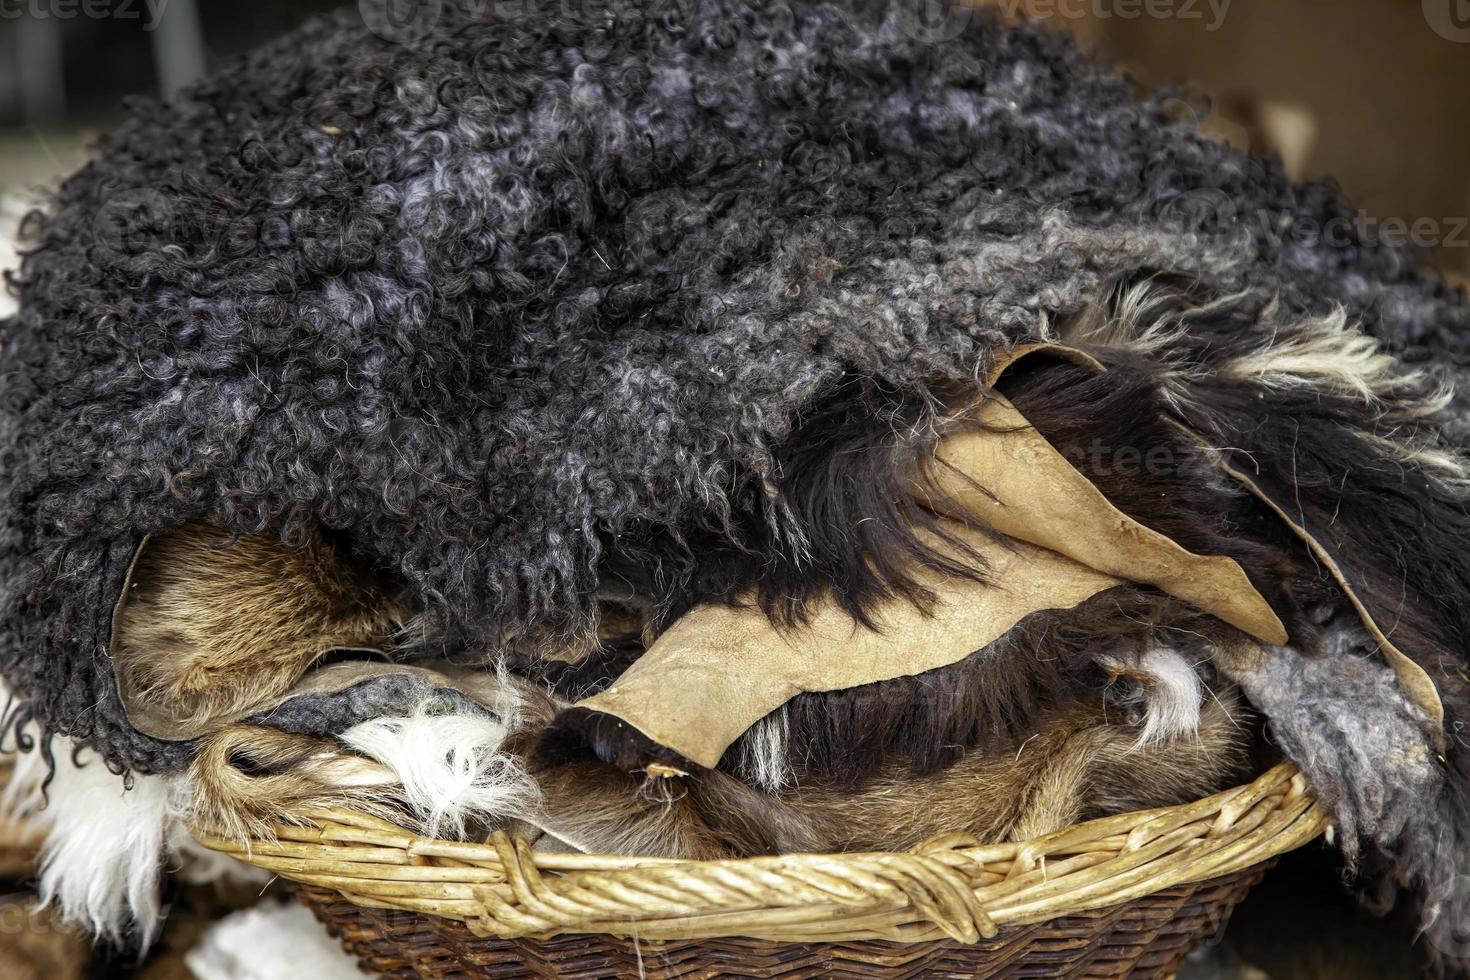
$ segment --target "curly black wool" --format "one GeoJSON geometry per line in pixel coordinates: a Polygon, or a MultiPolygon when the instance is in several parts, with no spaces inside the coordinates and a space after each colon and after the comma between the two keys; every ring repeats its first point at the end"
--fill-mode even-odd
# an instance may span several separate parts
{"type": "MultiPolygon", "coordinates": [[[[1222,296],[1289,326],[1342,309],[1391,345],[1470,349],[1470,310],[1408,252],[1354,237],[1353,210],[1331,186],[1291,184],[1274,162],[1248,158],[1198,135],[1170,98],[1139,100],[1127,81],[1085,59],[1067,39],[974,11],[953,37],[931,37],[906,6],[856,0],[808,5],[701,0],[672,5],[600,2],[499,7],[449,0],[424,38],[400,45],[372,33],[353,8],[314,22],[164,105],[143,102],[25,228],[31,249],[14,284],[21,310],[0,333],[0,666],[30,719],[99,748],[115,767],[177,770],[191,750],[134,732],[120,709],[107,652],[110,620],[126,567],[142,537],[199,519],[239,533],[279,532],[289,541],[322,524],[399,581],[422,617],[422,645],[450,652],[569,641],[593,630],[598,590],[615,583],[654,597],[658,617],[757,584],[775,608],[830,589],[853,609],[904,584],[900,566],[867,557],[904,553],[890,457],[881,453],[979,378],[993,353],[1086,313],[1123,282],[1184,281],[1205,306],[1222,296]]],[[[1396,528],[1425,530],[1425,514],[1459,515],[1430,541],[1422,576],[1440,646],[1463,650],[1464,488],[1406,450],[1374,442],[1393,420],[1344,396],[1233,378],[1180,410],[1220,443],[1263,451],[1295,481],[1294,417],[1328,435],[1306,442],[1333,464],[1363,462],[1388,487],[1406,471],[1435,489],[1388,510],[1396,528]],[[1283,408],[1271,423],[1250,406],[1269,396],[1283,408]]],[[[1181,349],[1215,350],[1219,321],[1186,322],[1181,349]]],[[[1377,548],[1371,513],[1341,524],[1365,554],[1377,548]]],[[[1340,488],[1324,475],[1305,505],[1329,516],[1340,488]]]]}

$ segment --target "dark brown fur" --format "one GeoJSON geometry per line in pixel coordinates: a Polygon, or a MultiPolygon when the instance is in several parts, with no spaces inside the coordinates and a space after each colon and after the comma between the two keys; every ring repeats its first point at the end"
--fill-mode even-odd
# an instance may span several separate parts
{"type": "MultiPolygon", "coordinates": [[[[1018,747],[999,752],[969,751],[940,772],[914,777],[910,760],[893,757],[858,790],[811,767],[799,772],[793,786],[775,795],[764,793],[721,771],[696,770],[685,776],[660,780],[595,761],[551,762],[532,756],[530,768],[544,794],[542,827],[584,850],[702,858],[797,851],[903,849],[943,833],[964,832],[988,841],[1026,839],[1096,816],[1188,801],[1205,796],[1246,775],[1253,723],[1232,688],[1225,686],[1203,708],[1198,736],[1147,747],[1138,745],[1138,727],[1107,704],[1101,690],[1042,712],[1043,724],[1018,747]]],[[[557,705],[549,698],[532,698],[526,709],[534,727],[512,744],[523,753],[535,739],[535,726],[553,717],[557,705]]]]}
{"type": "MultiPolygon", "coordinates": [[[[1040,729],[1044,710],[1100,683],[1092,664],[1100,654],[1125,660],[1152,641],[1220,637],[1225,628],[1215,620],[1152,590],[1126,587],[1106,592],[1074,609],[1034,614],[1016,630],[953,667],[838,692],[801,695],[789,703],[790,744],[815,770],[855,787],[902,755],[914,774],[935,773],[974,747],[995,751],[1040,729]]],[[[1239,563],[1285,623],[1296,648],[1311,652],[1318,644],[1319,607],[1344,603],[1289,530],[1249,493],[1226,478],[1193,439],[1168,422],[1157,378],[1124,363],[1106,374],[1040,354],[1021,360],[1004,374],[999,388],[1056,448],[1121,510],[1198,554],[1228,555],[1239,563]]],[[[836,533],[895,534],[890,520],[930,527],[928,515],[885,489],[917,480],[933,485],[924,474],[945,431],[931,431],[902,445],[875,441],[870,424],[840,406],[816,414],[791,442],[794,464],[784,491],[808,521],[836,533]],[[799,466],[801,460],[842,458],[846,471],[799,466]]],[[[573,758],[579,750],[628,769],[652,760],[683,764],[618,720],[573,710],[558,720],[547,747],[561,758],[573,758]]],[[[923,605],[927,597],[904,586],[903,562],[928,561],[890,538],[875,547],[873,568],[847,570],[847,586],[839,584],[831,595],[861,620],[880,597],[897,595],[923,605]]],[[[778,577],[758,579],[757,597],[775,622],[799,628],[799,609],[778,596],[805,596],[808,590],[778,577]]],[[[922,416],[926,405],[895,396],[892,418],[901,431],[926,431],[911,420],[922,416]]],[[[591,658],[580,678],[611,681],[625,652],[591,658]]],[[[731,554],[722,574],[738,575],[742,559],[731,554]]],[[[738,768],[747,746],[738,743],[727,756],[738,768]]],[[[984,567],[954,568],[954,573],[984,576],[984,567]]],[[[720,586],[714,601],[736,601],[720,586]]],[[[844,582],[840,569],[820,574],[844,582]]]]}

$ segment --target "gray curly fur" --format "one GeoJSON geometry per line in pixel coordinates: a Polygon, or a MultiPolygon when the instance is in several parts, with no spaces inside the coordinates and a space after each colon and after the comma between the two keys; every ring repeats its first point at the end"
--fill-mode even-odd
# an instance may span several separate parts
{"type": "Polygon", "coordinates": [[[1462,953],[1457,933],[1470,918],[1470,899],[1463,887],[1468,866],[1461,839],[1465,808],[1463,789],[1449,782],[1424,731],[1422,714],[1405,700],[1392,675],[1360,628],[1338,629],[1335,650],[1328,656],[1304,657],[1297,649],[1267,648],[1244,664],[1229,657],[1216,658],[1255,706],[1270,718],[1271,739],[1302,769],[1319,800],[1334,814],[1336,837],[1350,869],[1362,872],[1361,881],[1371,886],[1372,902],[1385,910],[1393,904],[1396,891],[1402,887],[1426,895],[1424,926],[1436,951],[1452,960],[1462,953]],[[1369,846],[1368,860],[1361,865],[1364,845],[1369,846]]]}
{"type": "MultiPolygon", "coordinates": [[[[1241,674],[1248,698],[1272,719],[1271,734],[1285,753],[1302,767],[1320,800],[1334,811],[1345,850],[1354,858],[1363,839],[1388,846],[1404,839],[1406,827],[1412,823],[1420,842],[1440,836],[1441,830],[1425,831],[1440,824],[1439,807],[1429,804],[1438,798],[1443,782],[1432,748],[1423,736],[1422,716],[1404,700],[1391,673],[1369,643],[1352,655],[1312,658],[1290,649],[1273,652],[1259,670],[1241,674]]],[[[1439,847],[1425,848],[1424,859],[1441,851],[1439,847]]]]}
{"type": "MultiPolygon", "coordinates": [[[[1293,227],[1354,226],[1352,207],[1328,184],[1293,185],[1275,162],[1248,158],[1201,137],[1166,97],[1139,101],[1127,81],[1087,61],[1067,39],[976,12],[954,39],[926,38],[905,5],[854,0],[806,5],[699,0],[649,10],[614,0],[475,17],[481,5],[450,0],[427,37],[407,46],[376,38],[351,9],[314,22],[164,105],[143,102],[25,228],[31,248],[14,283],[21,309],[0,334],[0,667],[20,699],[19,716],[93,745],[117,768],[172,771],[191,750],[134,732],[121,711],[106,650],[113,604],[139,540],[193,520],[296,540],[310,523],[338,530],[354,550],[401,580],[428,647],[450,651],[582,639],[594,628],[598,587],[637,576],[661,615],[764,579],[834,589],[875,542],[798,499],[790,474],[824,449],[802,445],[803,422],[835,402],[869,435],[915,429],[955,390],[974,390],[993,353],[1083,311],[1119,283],[1168,275],[1204,297],[1280,298],[1280,322],[1341,306],[1389,344],[1470,351],[1470,309],[1413,255],[1386,245],[1273,234],[1293,227]]],[[[1310,486],[1298,471],[1294,433],[1259,410],[1338,412],[1333,431],[1376,432],[1384,419],[1310,393],[1288,397],[1243,383],[1211,393],[1193,423],[1223,444],[1271,455],[1327,524],[1345,444],[1371,457],[1369,441],[1303,442],[1322,456],[1310,486]]],[[[1470,529],[1461,492],[1437,488],[1437,559],[1413,585],[1436,602],[1434,640],[1462,660],[1470,529]]],[[[1394,512],[1400,528],[1435,526],[1411,499],[1394,512]]],[[[1367,471],[1391,484],[1411,463],[1372,457],[1367,471]]],[[[1366,555],[1377,545],[1366,530],[1342,545],[1366,555]]],[[[1457,660],[1426,658],[1442,682],[1457,660]]]]}

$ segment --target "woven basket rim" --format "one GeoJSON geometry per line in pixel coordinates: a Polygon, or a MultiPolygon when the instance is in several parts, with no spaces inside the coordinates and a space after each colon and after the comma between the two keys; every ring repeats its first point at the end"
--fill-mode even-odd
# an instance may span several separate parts
{"type": "Polygon", "coordinates": [[[1282,762],[1248,783],[1191,803],[1096,818],[1032,840],[988,845],[966,834],[946,834],[904,852],[803,853],[706,861],[533,851],[527,841],[497,831],[484,845],[425,838],[379,818],[343,809],[315,809],[302,814],[302,825],[278,825],[273,839],[232,840],[195,829],[200,844],[299,883],[332,890],[361,907],[440,916],[462,922],[476,935],[509,938],[591,933],[657,939],[746,937],[785,942],[980,940],[994,937],[1002,926],[1030,924],[1127,902],[1178,885],[1195,883],[1237,872],[1301,846],[1323,834],[1331,820],[1294,766],[1282,762]]]}

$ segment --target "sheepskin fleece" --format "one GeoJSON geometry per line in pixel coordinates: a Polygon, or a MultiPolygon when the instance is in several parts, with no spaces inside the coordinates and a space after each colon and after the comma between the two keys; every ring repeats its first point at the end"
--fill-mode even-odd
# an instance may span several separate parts
{"type": "Polygon", "coordinates": [[[1171,272],[1212,293],[1281,293],[1289,308],[1323,312],[1340,303],[1388,342],[1466,345],[1467,311],[1406,252],[1352,240],[1352,209],[1330,186],[1290,184],[1275,163],[1249,159],[1199,136],[1177,100],[1138,100],[1126,82],[1081,57],[1070,40],[975,13],[938,31],[913,18],[913,3],[607,2],[502,5],[448,0],[427,37],[401,45],[373,35],[353,8],[314,22],[164,105],[144,102],[26,228],[32,248],[18,283],[19,312],[0,334],[0,667],[43,727],[91,742],[115,765],[153,771],[181,767],[189,750],[134,733],[120,710],[107,657],[109,622],[127,564],[142,536],[198,519],[247,533],[276,527],[290,540],[309,521],[342,530],[356,550],[398,574],[425,616],[428,645],[491,649],[509,639],[586,636],[611,556],[660,583],[698,581],[704,552],[688,542],[762,526],[751,546],[799,559],[805,529],[781,502],[782,449],[805,412],[862,378],[887,391],[920,393],[974,383],[993,350],[1043,333],[1121,279],[1171,272]],[[1348,241],[1280,232],[1344,221],[1348,241]]]}

